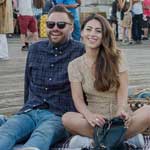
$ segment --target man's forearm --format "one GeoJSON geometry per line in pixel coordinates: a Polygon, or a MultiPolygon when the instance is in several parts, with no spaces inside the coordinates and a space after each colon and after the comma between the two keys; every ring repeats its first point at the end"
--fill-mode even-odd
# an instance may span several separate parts
{"type": "Polygon", "coordinates": [[[77,8],[79,6],[77,2],[76,4],[69,5],[59,4],[66,8],[77,8]]]}

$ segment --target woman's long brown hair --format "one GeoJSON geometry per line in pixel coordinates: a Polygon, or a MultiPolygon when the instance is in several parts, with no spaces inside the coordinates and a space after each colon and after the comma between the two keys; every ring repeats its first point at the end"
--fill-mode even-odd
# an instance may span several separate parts
{"type": "Polygon", "coordinates": [[[102,41],[100,46],[95,65],[95,79],[94,86],[96,90],[105,92],[114,87],[116,87],[118,88],[120,84],[119,83],[119,76],[118,78],[119,70],[120,52],[116,47],[115,37],[111,27],[109,23],[103,16],[97,14],[93,14],[91,15],[85,19],[81,27],[81,30],[83,30],[85,26],[89,21],[94,19],[100,22],[100,23],[102,27],[102,41]]]}

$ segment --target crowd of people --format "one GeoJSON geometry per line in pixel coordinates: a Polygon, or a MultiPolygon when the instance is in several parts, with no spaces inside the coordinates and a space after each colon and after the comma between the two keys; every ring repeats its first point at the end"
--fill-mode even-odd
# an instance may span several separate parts
{"type": "MultiPolygon", "coordinates": [[[[8,16],[9,20],[9,26],[10,30],[4,32],[3,29],[0,31],[1,35],[1,40],[3,37],[3,43],[7,43],[6,40],[7,40],[4,34],[7,34],[7,37],[13,37],[13,33],[19,33],[20,35],[22,46],[20,50],[27,51],[30,44],[35,42],[39,40],[40,22],[40,17],[45,14],[48,14],[49,10],[55,5],[59,4],[65,7],[73,14],[74,18],[74,30],[72,34],[72,38],[79,41],[81,40],[80,33],[80,17],[78,8],[81,4],[81,0],[27,0],[26,2],[18,0],[12,0],[12,7],[7,1],[7,6],[6,6],[6,2],[0,5],[2,7],[1,19],[7,18],[2,16],[8,16]],[[3,11],[5,6],[9,7],[3,11]],[[10,13],[9,14],[5,11],[9,10],[10,13]],[[12,21],[12,13],[13,15],[13,24],[12,21]],[[13,8],[13,14],[12,12],[11,7],[13,8]],[[4,15],[5,12],[8,15],[4,15]]],[[[112,9],[110,18],[108,18],[113,28],[115,36],[116,36],[116,40],[121,40],[123,44],[127,45],[136,44],[142,44],[141,40],[148,40],[149,36],[150,22],[150,0],[114,0],[112,3],[112,9]]],[[[2,53],[0,58],[8,59],[8,49],[6,45],[6,50],[5,54],[1,52],[2,53]]],[[[1,23],[1,28],[6,28],[8,24],[5,25],[1,23]]],[[[2,23],[7,22],[2,20],[1,20],[2,23]]]]}
{"type": "Polygon", "coordinates": [[[148,40],[150,25],[150,0],[114,0],[112,4],[112,10],[111,12],[110,21],[114,30],[115,36],[116,34],[116,39],[120,40],[121,39],[124,45],[125,44],[140,44],[142,43],[141,40],[148,40]]]}
{"type": "MultiPolygon", "coordinates": [[[[128,69],[125,57],[123,51],[117,48],[116,44],[115,35],[109,22],[103,16],[96,14],[92,14],[85,19],[81,27],[80,36],[78,33],[74,36],[74,29],[78,23],[78,19],[76,20],[74,9],[76,9],[81,4],[80,0],[71,2],[71,0],[61,1],[57,0],[53,3],[60,4],[51,8],[48,13],[48,17],[46,23],[46,27],[48,39],[40,41],[38,41],[37,24],[34,15],[28,0],[25,1],[19,0],[19,14],[20,12],[19,21],[22,43],[22,48],[26,47],[28,48],[28,52],[25,70],[24,103],[23,107],[14,115],[8,118],[0,127],[0,149],[10,150],[19,142],[24,141],[21,150],[25,150],[29,149],[36,150],[49,150],[55,144],[65,138],[68,138],[70,134],[84,136],[93,139],[93,130],[95,126],[102,127],[105,123],[105,118],[109,119],[118,116],[124,119],[127,130],[125,136],[126,140],[137,135],[150,127],[150,106],[144,106],[133,113],[127,105],[128,95],[128,69]],[[30,31],[34,41],[37,41],[29,45],[26,40],[26,37],[29,31],[30,31]],[[79,38],[81,35],[82,42],[73,37],[79,38]]],[[[140,17],[142,14],[135,14],[135,17],[140,17]]],[[[42,3],[39,5],[34,4],[41,9],[42,3]]],[[[132,5],[139,5],[140,2],[138,2],[132,5]]],[[[132,37],[136,42],[140,39],[135,39],[132,37]]],[[[128,13],[125,11],[124,16],[128,13]]],[[[131,5],[128,6],[129,10],[131,5]]]]}

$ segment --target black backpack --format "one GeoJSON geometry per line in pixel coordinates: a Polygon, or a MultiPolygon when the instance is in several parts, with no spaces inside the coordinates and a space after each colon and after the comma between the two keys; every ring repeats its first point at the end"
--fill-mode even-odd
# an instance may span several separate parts
{"type": "Polygon", "coordinates": [[[94,132],[94,150],[126,150],[128,145],[124,144],[125,137],[125,133],[127,129],[124,124],[124,120],[123,119],[119,117],[116,117],[110,120],[107,120],[102,128],[98,126],[95,127],[94,132]]]}

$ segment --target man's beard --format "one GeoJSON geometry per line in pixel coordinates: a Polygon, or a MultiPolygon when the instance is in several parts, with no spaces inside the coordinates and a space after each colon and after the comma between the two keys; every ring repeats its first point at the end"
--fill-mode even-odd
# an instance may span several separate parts
{"type": "MultiPolygon", "coordinates": [[[[51,38],[52,34],[53,33],[49,32],[48,35],[49,40],[53,45],[57,47],[62,44],[66,42],[68,38],[65,37],[65,36],[61,38],[58,42],[56,42],[51,38]]],[[[60,36],[61,36],[61,35],[60,34],[60,36]]]]}

